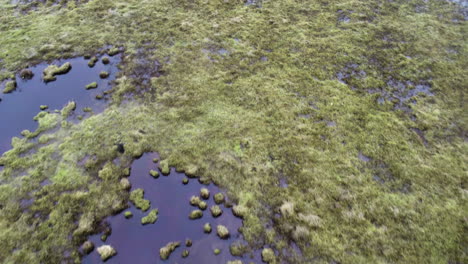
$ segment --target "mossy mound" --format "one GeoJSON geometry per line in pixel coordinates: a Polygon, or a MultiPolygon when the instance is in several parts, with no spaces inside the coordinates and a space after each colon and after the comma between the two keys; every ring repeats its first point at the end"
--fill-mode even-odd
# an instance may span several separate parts
{"type": "Polygon", "coordinates": [[[203,216],[203,212],[200,210],[194,210],[189,214],[189,218],[193,220],[202,218],[203,216]]]}
{"type": "Polygon", "coordinates": [[[97,82],[93,82],[89,84],[84,87],[88,90],[92,89],[96,89],[98,86],[97,82]]]}
{"type": "Polygon", "coordinates": [[[105,261],[114,256],[118,253],[116,251],[112,246],[108,245],[104,245],[97,248],[97,252],[98,252],[101,258],[101,260],[105,261]]]}
{"type": "Polygon", "coordinates": [[[12,92],[16,90],[17,86],[17,85],[16,81],[13,80],[11,81],[6,82],[5,87],[3,91],[4,94],[7,94],[12,92]]]}
{"type": "Polygon", "coordinates": [[[221,216],[223,212],[221,208],[217,205],[214,205],[210,207],[210,211],[213,217],[216,217],[214,218],[221,216]]]}
{"type": "Polygon", "coordinates": [[[169,242],[166,246],[160,249],[160,258],[163,260],[167,260],[175,249],[180,246],[180,242],[169,242]]]}
{"type": "Polygon", "coordinates": [[[60,66],[54,65],[49,65],[43,72],[43,78],[44,82],[48,82],[55,81],[56,79],[56,75],[59,75],[68,73],[71,69],[72,68],[71,63],[67,62],[60,66]]]}
{"type": "Polygon", "coordinates": [[[158,217],[158,209],[154,209],[150,211],[147,216],[146,216],[141,219],[141,223],[142,225],[153,224],[157,221],[158,217]]]}
{"type": "Polygon", "coordinates": [[[143,211],[147,211],[150,207],[150,201],[145,199],[144,198],[144,190],[140,188],[139,188],[132,191],[129,198],[130,200],[136,207],[137,208],[143,211]]]}
{"type": "Polygon", "coordinates": [[[230,234],[229,230],[227,229],[228,228],[222,225],[218,225],[217,228],[217,234],[221,239],[225,239],[229,238],[230,234]]]}

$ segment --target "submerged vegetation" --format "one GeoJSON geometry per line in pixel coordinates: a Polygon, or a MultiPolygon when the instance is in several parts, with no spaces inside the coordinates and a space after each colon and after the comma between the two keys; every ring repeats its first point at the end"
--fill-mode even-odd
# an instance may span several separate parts
{"type": "MultiPolygon", "coordinates": [[[[126,179],[131,162],[145,152],[156,151],[161,155],[160,168],[165,176],[172,166],[203,182],[212,181],[226,189],[226,200],[234,202],[233,213],[243,218],[241,232],[248,243],[239,254],[262,248],[264,260],[271,263],[282,260],[291,263],[384,263],[467,263],[467,139],[468,123],[465,93],[468,86],[467,20],[454,3],[436,0],[409,0],[265,1],[246,4],[242,1],[111,1],[67,2],[66,6],[34,1],[35,9],[21,9],[22,1],[15,6],[8,0],[0,0],[0,80],[3,87],[21,70],[40,62],[88,54],[90,68],[98,61],[94,54],[107,52],[109,56],[122,52],[124,62],[110,94],[113,103],[103,112],[86,118],[78,123],[68,122],[76,106],[71,102],[59,113],[41,111],[36,117],[39,129],[11,139],[12,149],[0,157],[0,260],[4,263],[44,263],[79,262],[83,253],[79,250],[88,237],[101,228],[102,219],[125,209],[129,200],[145,212],[152,207],[141,189],[130,192],[126,179]]],[[[50,81],[71,69],[64,64],[44,71],[44,81],[50,81]]],[[[159,251],[164,260],[180,243],[176,242],[159,251]]],[[[217,225],[217,234],[228,236],[230,232],[217,225]]],[[[189,217],[198,217],[204,213],[195,209],[189,217]]],[[[106,257],[116,253],[108,248],[103,249],[106,257]]]]}

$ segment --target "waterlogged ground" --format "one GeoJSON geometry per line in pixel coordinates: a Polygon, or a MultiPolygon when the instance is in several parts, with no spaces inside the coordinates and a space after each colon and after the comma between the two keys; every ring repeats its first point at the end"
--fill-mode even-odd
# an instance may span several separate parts
{"type": "MultiPolygon", "coordinates": [[[[131,191],[140,188],[145,190],[144,198],[151,202],[151,209],[157,208],[159,212],[157,221],[153,224],[142,225],[140,221],[149,212],[143,212],[132,205],[128,210],[134,215],[130,218],[126,219],[123,212],[119,214],[106,219],[112,231],[105,242],[101,241],[102,232],[90,238],[96,248],[102,245],[110,245],[117,251],[117,255],[105,263],[156,263],[160,261],[159,249],[164,247],[167,243],[177,241],[181,242],[181,246],[174,251],[167,262],[172,263],[225,263],[231,260],[242,259],[248,262],[260,263],[259,253],[251,259],[248,255],[244,258],[232,256],[230,252],[230,246],[233,242],[244,243],[238,230],[242,225],[242,219],[234,216],[231,209],[221,205],[223,212],[221,216],[214,218],[210,212],[210,207],[216,205],[213,196],[222,191],[212,184],[205,185],[200,183],[195,179],[190,179],[188,184],[182,184],[183,179],[187,176],[183,173],[179,173],[172,169],[169,175],[165,176],[160,172],[159,178],[155,179],[149,174],[150,170],[157,170],[157,164],[153,163],[154,154],[145,154],[143,157],[133,162],[129,179],[132,185],[131,191]],[[194,220],[189,219],[189,213],[199,207],[189,205],[191,196],[200,196],[200,188],[207,188],[210,192],[210,198],[206,200],[208,207],[203,213],[203,218],[194,220]],[[218,224],[226,226],[230,232],[230,239],[220,239],[215,232],[218,224]],[[205,233],[203,228],[205,223],[210,223],[213,230],[209,234],[205,233]],[[184,250],[189,250],[189,256],[185,258],[181,257],[184,250]],[[193,242],[189,248],[184,244],[188,238],[193,242]],[[218,255],[214,254],[214,249],[220,249],[218,255]]],[[[88,256],[83,259],[83,263],[102,263],[100,256],[95,250],[88,256]]]]}
{"type": "Polygon", "coordinates": [[[19,135],[25,129],[33,131],[37,128],[37,122],[33,118],[41,111],[40,106],[47,106],[44,110],[52,112],[57,109],[59,110],[73,100],[76,104],[75,119],[79,116],[89,116],[90,113],[82,110],[90,107],[93,113],[98,113],[102,111],[107,103],[104,97],[100,100],[95,99],[97,95],[105,95],[102,93],[110,88],[110,82],[115,79],[116,72],[118,72],[117,65],[120,61],[120,56],[109,57],[109,64],[103,64],[101,60],[96,63],[94,67],[88,67],[89,59],[81,58],[54,61],[52,64],[62,65],[67,62],[71,62],[72,68],[66,75],[58,75],[56,81],[45,83],[42,77],[44,69],[50,64],[42,63],[30,68],[33,74],[32,79],[24,79],[18,74],[14,77],[18,87],[14,92],[0,95],[0,123],[2,128],[0,136],[0,154],[11,148],[11,138],[19,135]],[[85,86],[93,82],[97,82],[98,88],[91,90],[86,90],[85,86]],[[110,75],[105,79],[101,79],[98,74],[102,71],[109,72],[110,75]]]}
{"type": "MultiPolygon", "coordinates": [[[[2,139],[5,151],[0,160],[0,263],[77,263],[97,257],[95,251],[86,258],[81,249],[87,239],[101,233],[106,220],[114,227],[106,243],[115,243],[118,253],[110,262],[128,256],[117,238],[133,227],[140,231],[166,225],[169,218],[165,206],[154,199],[154,205],[161,209],[159,222],[149,226],[132,225],[141,215],[131,206],[135,218],[128,220],[121,217],[129,205],[130,192],[125,183],[129,168],[143,161],[136,159],[145,153],[160,152],[162,168],[173,167],[183,173],[217,185],[243,214],[239,235],[245,242],[244,257],[254,254],[256,264],[261,251],[266,263],[467,263],[467,182],[468,126],[466,94],[468,70],[467,17],[464,1],[416,0],[256,1],[141,1],[137,0],[61,1],[20,1],[0,0],[0,78],[2,91],[26,67],[47,62],[100,54],[122,56],[119,73],[109,88],[105,110],[78,120],[82,107],[68,104],[68,100],[80,100],[78,96],[63,97],[65,102],[35,100],[23,126],[0,124],[12,139],[2,139]],[[37,131],[31,119],[41,104],[51,104],[50,109],[37,116],[37,131]],[[22,129],[32,130],[20,137],[22,129]]],[[[38,72],[30,82],[18,81],[18,91],[1,96],[0,114],[19,108],[21,95],[34,90],[25,87],[40,81],[38,72]]],[[[186,186],[171,185],[176,176],[152,180],[156,187],[158,181],[187,190],[198,184],[194,179],[186,186]]],[[[151,261],[158,261],[159,244],[140,254],[151,254],[151,261]]],[[[190,227],[194,240],[216,237],[199,233],[190,227]]],[[[187,191],[176,203],[188,210],[187,191]]],[[[69,74],[57,76],[57,84],[77,72],[73,65],[69,74]]],[[[186,231],[167,235],[172,239],[184,240],[186,231]]],[[[203,247],[199,252],[211,252],[211,243],[197,243],[203,247]]],[[[224,243],[219,263],[229,260],[224,243]]],[[[45,90],[63,87],[40,83],[45,90]]],[[[180,218],[190,226],[206,220],[191,221],[180,218]]],[[[171,256],[179,260],[183,246],[171,256]]],[[[95,96],[93,89],[84,94],[95,96]]],[[[191,252],[187,260],[199,253],[191,252]]]]}

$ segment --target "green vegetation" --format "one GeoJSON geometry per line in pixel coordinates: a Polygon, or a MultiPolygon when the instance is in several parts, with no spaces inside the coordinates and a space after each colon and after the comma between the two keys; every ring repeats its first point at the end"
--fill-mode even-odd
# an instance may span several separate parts
{"type": "Polygon", "coordinates": [[[160,249],[160,257],[162,260],[166,260],[169,258],[171,254],[176,248],[180,246],[180,242],[169,242],[166,246],[160,249]]]}
{"type": "Polygon", "coordinates": [[[104,245],[98,248],[97,247],[97,251],[100,255],[102,260],[104,261],[108,259],[117,254],[117,253],[114,248],[109,245],[104,245]]]}
{"type": "Polygon", "coordinates": [[[193,220],[195,219],[199,219],[203,217],[203,212],[200,210],[194,210],[189,214],[189,218],[193,220]]]}
{"type": "Polygon", "coordinates": [[[126,211],[124,214],[125,218],[127,218],[128,219],[133,217],[133,213],[130,211],[126,211]]]}
{"type": "Polygon", "coordinates": [[[12,80],[10,81],[8,81],[5,85],[5,87],[3,91],[4,94],[10,93],[14,91],[15,89],[16,91],[17,85],[16,81],[12,80]]]}
{"type": "Polygon", "coordinates": [[[149,174],[154,178],[158,178],[159,176],[159,172],[155,170],[150,170],[149,174]]]}
{"type": "Polygon", "coordinates": [[[144,190],[140,188],[139,188],[132,191],[129,198],[132,203],[139,209],[143,211],[147,211],[150,207],[150,201],[145,199],[144,198],[144,190]]]}
{"type": "Polygon", "coordinates": [[[234,202],[233,213],[243,218],[242,234],[248,243],[247,250],[269,247],[278,253],[278,262],[302,263],[313,258],[318,263],[450,263],[467,263],[467,190],[466,95],[468,64],[467,23],[454,4],[435,0],[364,1],[360,0],[314,1],[265,1],[246,6],[242,1],[185,2],[173,1],[102,0],[63,6],[37,3],[37,9],[22,14],[21,3],[14,7],[8,0],[0,0],[0,81],[11,80],[14,73],[36,63],[80,55],[96,54],[107,45],[121,48],[127,59],[109,95],[113,102],[104,112],[83,119],[80,123],[57,127],[65,119],[61,114],[40,112],[36,117],[40,127],[25,138],[12,138],[12,149],[0,157],[0,245],[0,263],[47,263],[78,262],[81,256],[78,249],[101,223],[103,218],[126,209],[129,193],[120,183],[133,159],[146,152],[159,152],[163,174],[173,167],[225,188],[228,201],[234,202]],[[414,103],[396,98],[400,90],[413,91],[418,85],[430,87],[431,95],[420,93],[413,96],[414,103]],[[144,81],[137,71],[143,67],[152,78],[144,81]],[[125,154],[115,151],[115,144],[125,142],[125,154]],[[163,64],[159,70],[154,69],[155,59],[163,64]],[[289,242],[296,244],[300,254],[296,254],[289,242]],[[151,63],[140,65],[142,57],[151,63]],[[32,203],[26,206],[22,201],[31,199],[32,203]],[[273,226],[264,226],[273,219],[273,226]],[[28,140],[36,136],[43,140],[28,140]]]}
{"type": "Polygon", "coordinates": [[[68,73],[71,69],[71,63],[67,62],[60,66],[60,67],[56,65],[49,65],[43,72],[43,78],[44,82],[48,82],[55,81],[56,79],[56,75],[64,74],[68,73]]]}
{"type": "Polygon", "coordinates": [[[205,223],[203,229],[204,229],[204,233],[211,233],[212,229],[211,224],[209,223],[205,223]]]}
{"type": "Polygon", "coordinates": [[[86,86],[85,88],[88,90],[97,88],[98,86],[97,82],[93,82],[87,85],[86,86]]]}
{"type": "Polygon", "coordinates": [[[213,197],[216,204],[220,204],[224,203],[225,199],[224,195],[221,193],[216,193],[213,197]]]}
{"type": "Polygon", "coordinates": [[[105,71],[101,71],[99,74],[100,78],[103,79],[107,78],[109,75],[109,73],[105,71]]]}
{"type": "Polygon", "coordinates": [[[223,212],[221,208],[217,205],[213,205],[215,206],[211,206],[210,209],[212,216],[215,217],[215,218],[220,216],[223,212]]]}
{"type": "Polygon", "coordinates": [[[218,225],[217,228],[217,235],[222,239],[227,239],[230,235],[229,231],[226,227],[222,225],[218,225]]]}
{"type": "Polygon", "coordinates": [[[158,209],[154,209],[150,211],[147,216],[143,217],[141,220],[141,224],[145,225],[148,224],[153,224],[157,221],[158,217],[158,209]]]}

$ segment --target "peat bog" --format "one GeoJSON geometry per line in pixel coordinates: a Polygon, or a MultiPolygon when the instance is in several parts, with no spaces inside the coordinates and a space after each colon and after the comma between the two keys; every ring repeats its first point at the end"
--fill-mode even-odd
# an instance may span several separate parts
{"type": "MultiPolygon", "coordinates": [[[[103,245],[111,245],[118,253],[105,263],[156,263],[160,262],[159,250],[170,242],[181,242],[180,246],[169,256],[167,263],[225,263],[232,260],[239,259],[245,262],[261,263],[259,251],[253,255],[245,254],[244,258],[232,256],[230,252],[230,246],[233,242],[242,243],[242,238],[238,230],[242,225],[242,219],[233,215],[232,208],[226,207],[225,203],[219,204],[223,212],[220,216],[214,217],[210,212],[210,208],[215,205],[214,195],[223,191],[213,184],[201,184],[197,178],[188,178],[184,173],[178,172],[172,167],[168,176],[164,176],[160,170],[157,178],[150,175],[150,171],[157,170],[157,165],[153,161],[157,154],[148,153],[133,162],[129,179],[132,186],[130,192],[139,188],[144,189],[144,198],[151,202],[151,208],[144,213],[129,202],[130,208],[105,220],[107,226],[111,228],[111,233],[107,238],[105,242],[101,240],[102,232],[89,238],[97,248],[103,245]],[[199,219],[189,220],[190,213],[198,208],[190,204],[190,197],[195,196],[200,196],[201,187],[209,190],[210,195],[208,199],[201,199],[207,203],[207,209],[203,211],[203,217],[199,219]],[[158,217],[155,223],[143,225],[140,220],[151,211],[158,208],[158,217]],[[219,224],[228,228],[230,235],[228,239],[222,239],[217,235],[216,228],[219,224]],[[210,233],[204,233],[204,226],[208,222],[212,228],[210,233]],[[188,248],[184,242],[189,238],[193,244],[188,248]],[[182,257],[183,250],[188,250],[189,254],[186,258],[182,257]],[[124,214],[129,211],[133,214],[128,220],[124,214]],[[184,178],[188,179],[188,183],[183,183],[184,178]],[[215,254],[216,249],[220,249],[220,253],[215,254]]],[[[83,264],[103,263],[100,256],[95,250],[83,258],[83,264]]]]}
{"type": "Polygon", "coordinates": [[[98,113],[105,109],[107,99],[104,97],[99,100],[95,97],[103,96],[103,92],[110,88],[110,82],[114,80],[118,71],[117,66],[120,62],[120,56],[114,56],[110,57],[104,55],[97,61],[93,67],[88,66],[89,60],[82,57],[55,61],[52,64],[42,63],[28,69],[34,74],[30,80],[21,78],[20,74],[16,75],[15,79],[17,86],[13,92],[5,94],[0,94],[0,123],[1,127],[0,140],[0,154],[11,148],[11,138],[20,136],[21,131],[25,130],[34,131],[37,126],[37,122],[32,119],[40,110],[43,105],[44,111],[53,111],[56,109],[61,109],[70,101],[76,102],[75,119],[79,116],[90,115],[83,110],[89,111],[90,107],[94,113],[98,113]],[[50,65],[61,65],[67,62],[71,63],[71,69],[65,74],[57,75],[55,81],[45,82],[43,78],[43,71],[50,65]],[[92,90],[86,89],[86,86],[96,81],[97,88],[92,90]],[[100,72],[107,72],[110,74],[105,78],[100,78],[100,72]],[[104,64],[101,58],[107,57],[109,61],[104,64]]]}

